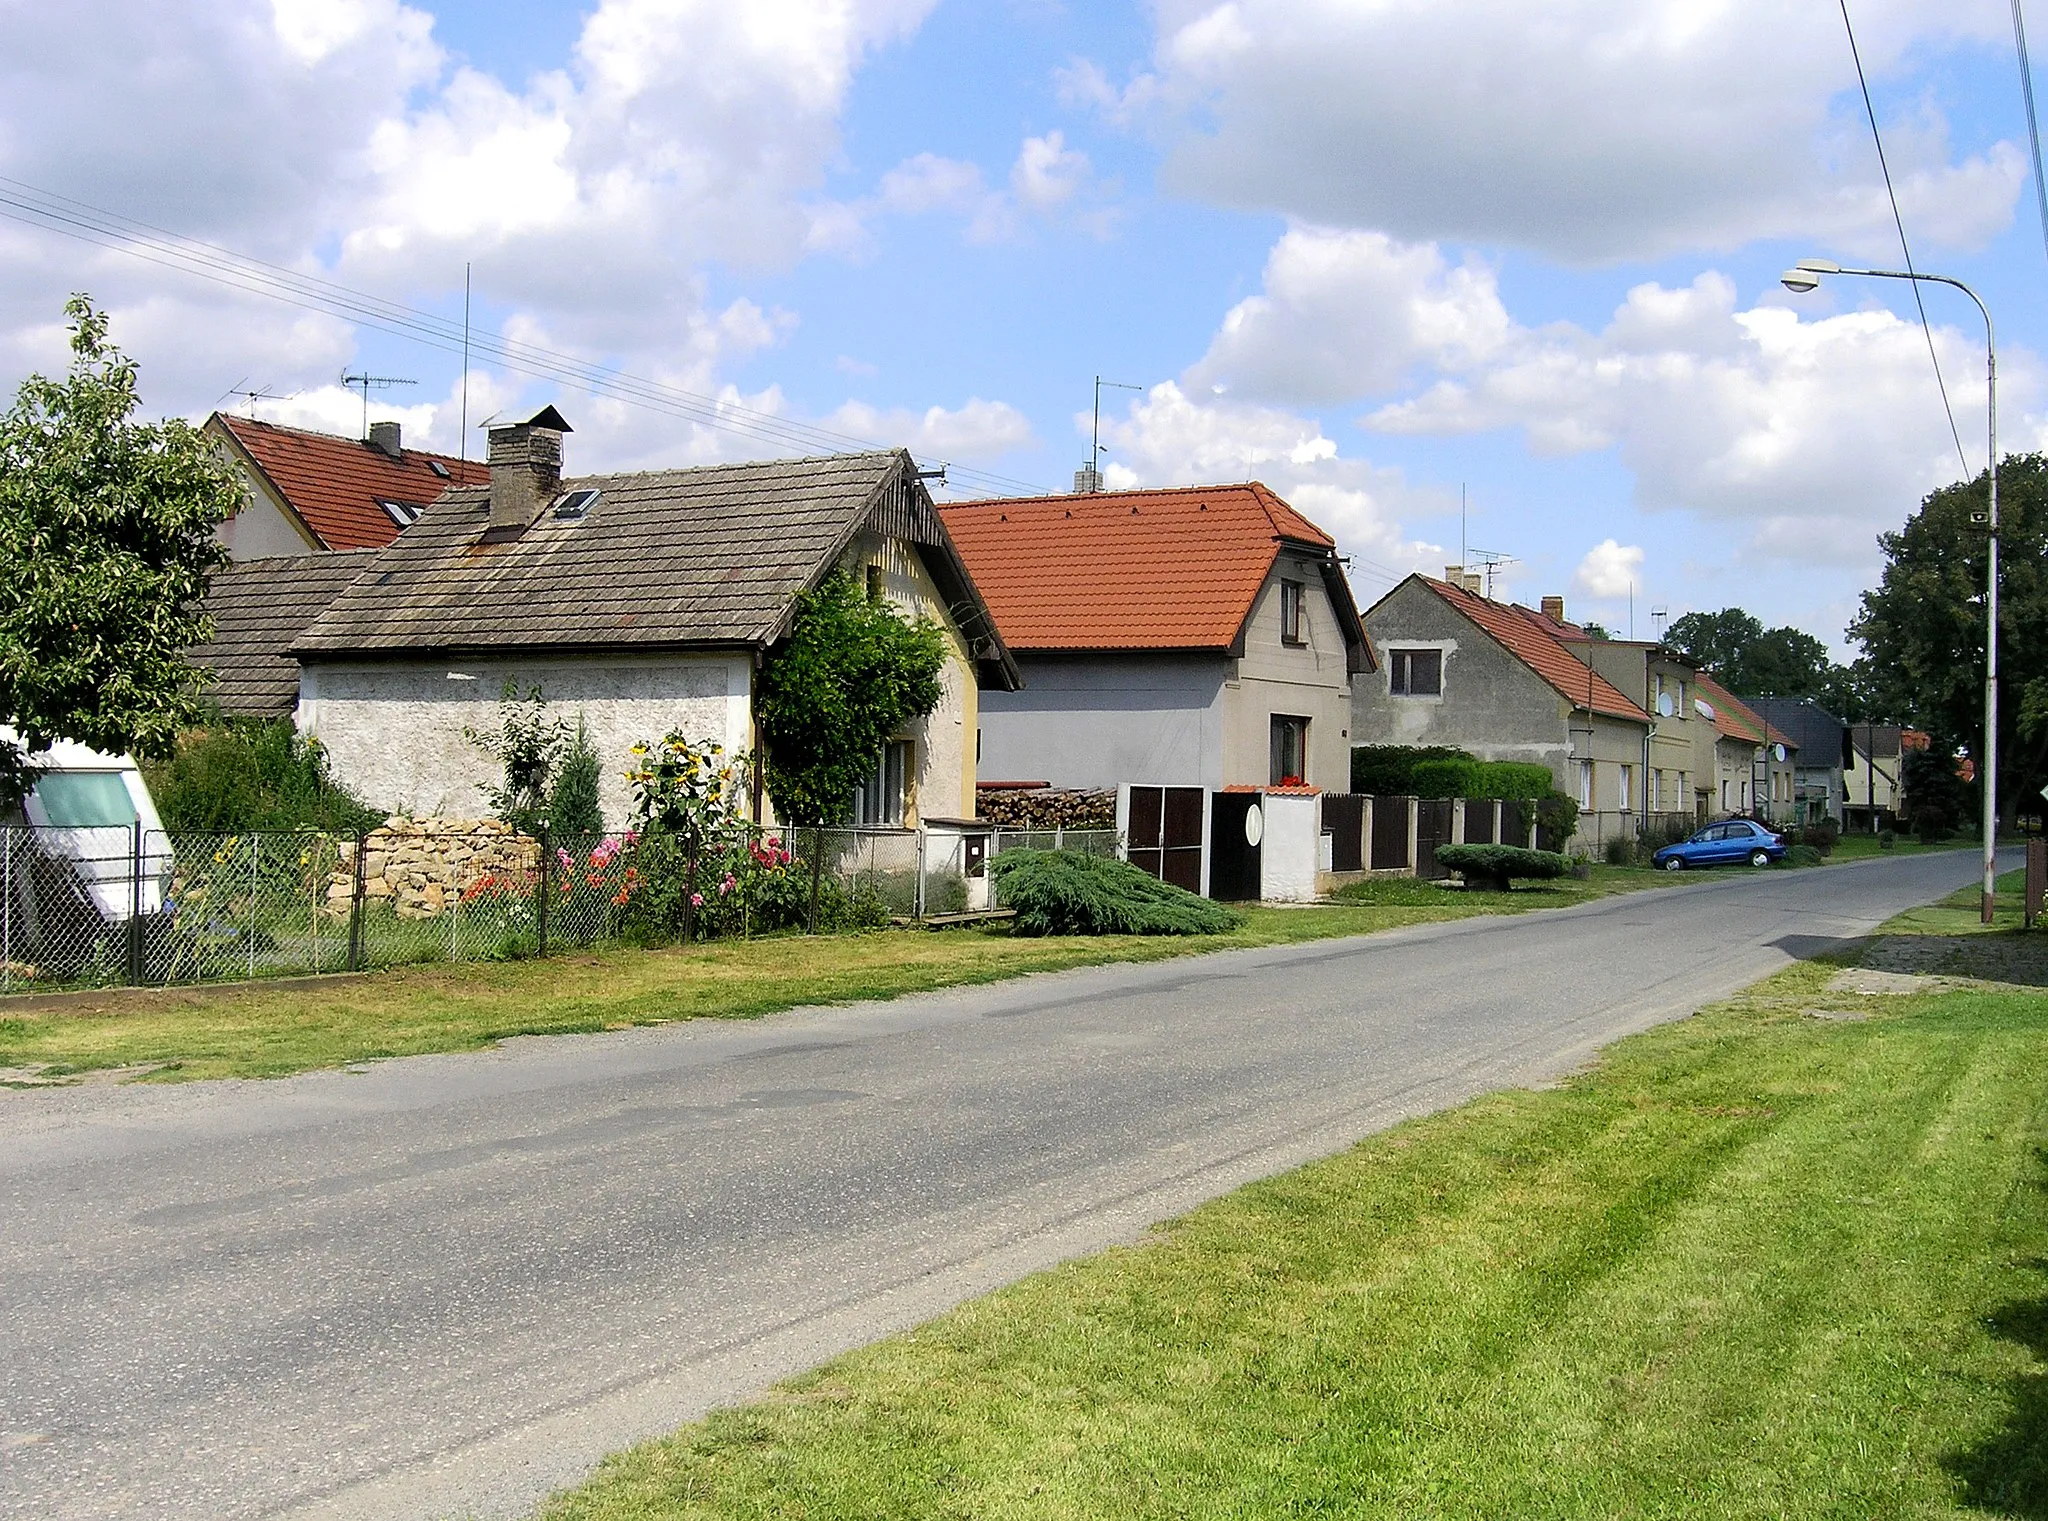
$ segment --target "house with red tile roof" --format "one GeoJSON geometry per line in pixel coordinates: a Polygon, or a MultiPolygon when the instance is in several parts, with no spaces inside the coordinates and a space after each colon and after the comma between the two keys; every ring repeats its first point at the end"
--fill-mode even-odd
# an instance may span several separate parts
{"type": "Polygon", "coordinates": [[[1375,661],[1332,538],[1262,483],[1249,483],[941,504],[940,513],[1023,676],[1019,690],[982,694],[979,775],[993,782],[1046,782],[1058,787],[1107,788],[1126,783],[1207,788],[1284,785],[1348,791],[1352,682],[1374,672],[1375,661]]]}
{"type": "Polygon", "coordinates": [[[1791,819],[1796,809],[1797,743],[1782,727],[1773,725],[1703,670],[1697,678],[1697,700],[1713,727],[1713,771],[1701,773],[1712,776],[1714,788],[1711,811],[1716,816],[1747,814],[1775,821],[1791,819]]]}
{"type": "Polygon", "coordinates": [[[203,426],[248,479],[247,505],[219,529],[221,540],[235,560],[385,547],[451,487],[484,485],[489,479],[486,464],[404,447],[398,422],[374,422],[365,441],[215,412],[203,426]]]}
{"type": "Polygon", "coordinates": [[[1454,747],[1486,760],[1532,763],[1549,767],[1559,789],[1579,800],[1582,821],[1573,848],[1596,853],[1610,837],[1634,837],[1644,808],[1645,755],[1652,728],[1652,712],[1579,653],[1590,640],[1584,629],[1564,621],[1562,599],[1547,599],[1543,610],[1489,599],[1480,592],[1477,580],[1454,566],[1443,580],[1413,574],[1364,612],[1363,623],[1379,659],[1379,669],[1354,685],[1352,733],[1356,744],[1454,747]]]}

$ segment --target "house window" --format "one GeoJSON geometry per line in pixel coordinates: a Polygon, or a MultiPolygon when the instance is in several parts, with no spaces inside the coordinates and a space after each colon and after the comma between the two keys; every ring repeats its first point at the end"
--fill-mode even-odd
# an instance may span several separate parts
{"type": "Polygon", "coordinates": [[[1442,652],[1438,650],[1392,650],[1389,659],[1391,689],[1392,695],[1415,696],[1440,696],[1442,691],[1442,652]]]}
{"type": "Polygon", "coordinates": [[[1271,721],[1271,768],[1270,781],[1272,785],[1298,786],[1306,784],[1308,717],[1274,715],[1271,721]]]}
{"type": "Polygon", "coordinates": [[[1283,579],[1280,584],[1281,602],[1281,636],[1283,644],[1298,645],[1306,643],[1305,583],[1301,582],[1283,579]]]}
{"type": "Polygon", "coordinates": [[[410,525],[416,521],[425,509],[421,505],[394,500],[376,499],[377,504],[392,521],[401,529],[410,525]]]}
{"type": "Polygon", "coordinates": [[[1652,811],[1660,810],[1663,806],[1663,784],[1664,772],[1660,769],[1652,768],[1649,775],[1649,804],[1652,811]]]}
{"type": "Polygon", "coordinates": [[[1622,764],[1618,769],[1618,809],[1624,813],[1632,811],[1632,766],[1622,764]]]}
{"type": "Polygon", "coordinates": [[[1592,812],[1594,808],[1594,796],[1595,776],[1594,761],[1581,759],[1578,763],[1578,801],[1581,812],[1592,812]]]}
{"type": "Polygon", "coordinates": [[[895,740],[886,745],[874,771],[862,786],[856,798],[855,820],[856,826],[900,826],[905,818],[908,782],[912,772],[912,741],[895,740]]]}

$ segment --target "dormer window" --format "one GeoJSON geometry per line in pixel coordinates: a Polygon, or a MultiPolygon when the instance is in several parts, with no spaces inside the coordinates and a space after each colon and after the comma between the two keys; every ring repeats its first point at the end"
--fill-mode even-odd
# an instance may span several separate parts
{"type": "Polygon", "coordinates": [[[552,508],[552,517],[561,520],[579,520],[586,516],[599,499],[600,491],[593,489],[578,489],[568,493],[552,508]]]}
{"type": "Polygon", "coordinates": [[[396,525],[402,529],[417,521],[424,509],[422,505],[393,500],[377,499],[377,504],[396,525]]]}
{"type": "Polygon", "coordinates": [[[1306,643],[1305,583],[1299,581],[1284,579],[1280,582],[1281,604],[1281,639],[1283,644],[1298,646],[1306,643]]]}

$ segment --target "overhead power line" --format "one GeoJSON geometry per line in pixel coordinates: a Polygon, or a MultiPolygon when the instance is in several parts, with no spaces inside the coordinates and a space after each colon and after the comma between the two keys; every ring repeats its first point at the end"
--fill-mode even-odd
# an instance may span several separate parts
{"type": "MultiPolygon", "coordinates": [[[[1867,115],[1908,274],[1916,274],[1886,155],[1848,9],[1847,0],[1839,0],[1842,15],[1867,115]]],[[[1964,475],[1969,475],[1968,463],[1940,367],[1919,279],[1909,280],[1941,398],[1964,475]]]]}
{"type": "MultiPolygon", "coordinates": [[[[331,316],[456,356],[464,353],[464,324],[157,227],[0,175],[0,216],[240,291],[331,316]]],[[[790,419],[599,364],[544,346],[473,332],[467,336],[470,349],[503,369],[535,379],[549,380],[780,449],[827,453],[883,447],[871,440],[790,419]]],[[[951,475],[997,495],[1039,493],[1042,487],[990,472],[950,463],[951,475]]]]}
{"type": "Polygon", "coordinates": [[[2042,149],[2023,19],[2021,0],[2011,0],[2011,9],[2025,112],[2031,150],[2033,176],[2044,244],[2044,250],[2048,250],[2048,177],[2044,177],[2042,149]]]}

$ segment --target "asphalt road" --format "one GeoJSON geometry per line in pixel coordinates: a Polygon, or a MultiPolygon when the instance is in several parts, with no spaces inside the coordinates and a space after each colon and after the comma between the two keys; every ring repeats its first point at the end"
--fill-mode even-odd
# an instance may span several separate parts
{"type": "Polygon", "coordinates": [[[0,1094],[0,1517],[404,1518],[519,1515],[610,1451],[1040,1266],[1126,1238],[1196,1202],[1415,1114],[1571,1069],[1605,1041],[1694,1007],[1973,879],[1975,859],[1955,853],[1793,873],[1729,874],[1555,913],[1418,928],[1374,937],[1033,977],[988,987],[767,1019],[517,1042],[505,1049],[270,1082],[43,1090],[0,1094]]]}

